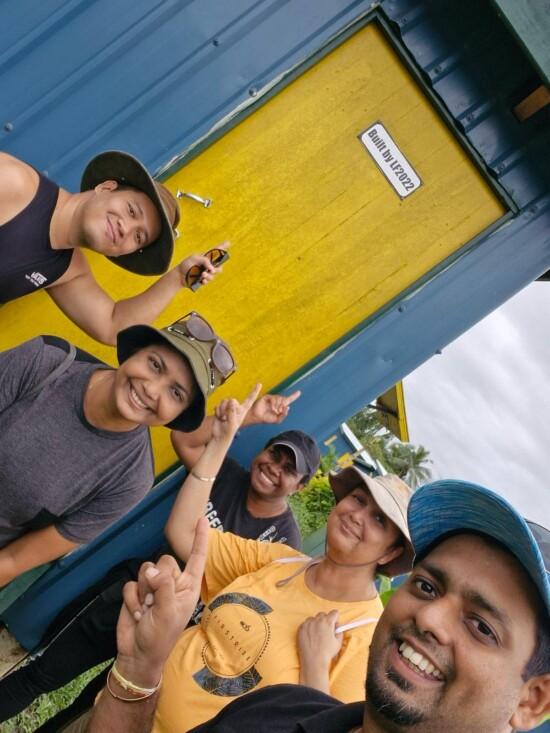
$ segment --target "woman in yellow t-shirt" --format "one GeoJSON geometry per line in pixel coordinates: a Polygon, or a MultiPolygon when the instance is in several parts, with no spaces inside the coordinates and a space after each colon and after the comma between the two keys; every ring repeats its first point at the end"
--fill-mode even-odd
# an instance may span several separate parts
{"type": "MultiPolygon", "coordinates": [[[[406,509],[411,491],[397,476],[370,477],[354,467],[329,476],[337,502],[327,521],[326,553],[313,560],[284,545],[244,540],[229,533],[210,530],[208,553],[201,594],[206,607],[200,625],[184,631],[167,662],[153,731],[179,733],[209,719],[237,696],[266,685],[283,682],[310,685],[346,702],[363,699],[366,661],[372,632],[383,609],[374,582],[377,571],[392,576],[408,571],[413,557],[406,522],[406,509]]],[[[183,484],[164,532],[176,555],[186,562],[190,554],[196,523],[204,513],[213,480],[248,409],[261,389],[259,384],[241,405],[235,400],[224,400],[216,409],[212,438],[183,484]]],[[[288,462],[274,461],[267,450],[257,458],[251,469],[263,474],[266,493],[275,493],[301,462],[295,449],[289,449],[288,462]]]]}

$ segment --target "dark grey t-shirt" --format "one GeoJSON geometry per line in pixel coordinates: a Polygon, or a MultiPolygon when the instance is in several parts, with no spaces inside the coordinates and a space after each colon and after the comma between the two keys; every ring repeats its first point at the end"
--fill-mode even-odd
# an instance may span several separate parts
{"type": "Polygon", "coordinates": [[[40,384],[67,355],[61,348],[45,344],[41,336],[0,354],[0,547],[5,546],[22,534],[54,524],[61,535],[74,542],[83,543],[89,541],[131,509],[151,488],[154,478],[153,462],[149,432],[144,426],[127,432],[114,432],[97,429],[87,421],[83,411],[83,399],[91,373],[98,368],[95,364],[76,361],[52,383],[30,397],[24,396],[35,386],[40,384]]]}
{"type": "Polygon", "coordinates": [[[264,542],[278,542],[286,544],[296,549],[300,549],[301,537],[295,520],[290,508],[276,517],[264,518],[254,517],[248,510],[246,506],[246,498],[248,489],[250,485],[250,472],[230,457],[226,457],[213,486],[210,498],[205,514],[213,528],[218,528],[222,531],[229,531],[236,535],[249,539],[254,539],[264,542]]]}
{"type": "MultiPolygon", "coordinates": [[[[241,537],[266,542],[278,542],[286,544],[300,550],[301,538],[298,527],[290,508],[277,517],[263,518],[254,517],[246,508],[246,497],[250,482],[250,472],[230,457],[226,456],[213,486],[205,514],[212,528],[230,532],[241,537]]],[[[190,624],[199,624],[205,606],[200,599],[191,617],[190,624]]]]}

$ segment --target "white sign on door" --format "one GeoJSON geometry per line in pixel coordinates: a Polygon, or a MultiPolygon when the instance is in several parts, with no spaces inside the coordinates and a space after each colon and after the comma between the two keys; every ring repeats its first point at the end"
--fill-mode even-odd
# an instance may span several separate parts
{"type": "Polygon", "coordinates": [[[381,171],[401,198],[407,197],[421,186],[422,182],[389,133],[381,122],[376,122],[358,136],[370,154],[381,171]]]}

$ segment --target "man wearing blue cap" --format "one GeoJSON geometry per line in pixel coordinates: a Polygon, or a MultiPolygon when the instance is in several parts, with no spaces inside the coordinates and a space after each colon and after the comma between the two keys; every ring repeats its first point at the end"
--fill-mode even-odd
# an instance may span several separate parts
{"type": "MultiPolygon", "coordinates": [[[[550,575],[548,571],[548,532],[528,525],[506,501],[487,489],[460,481],[438,481],[421,488],[412,496],[408,514],[409,530],[416,553],[416,563],[408,579],[392,597],[379,622],[371,646],[366,703],[342,704],[325,694],[299,685],[276,685],[245,695],[226,707],[216,718],[195,728],[192,733],[223,733],[243,729],[264,733],[394,733],[398,731],[416,733],[501,733],[534,728],[550,711],[550,575]]],[[[165,557],[156,568],[142,567],[139,585],[128,586],[125,592],[125,607],[119,623],[118,677],[110,682],[87,729],[92,733],[111,731],[156,731],[154,713],[165,653],[179,629],[165,620],[190,613],[192,592],[198,592],[205,540],[202,519],[198,526],[191,573],[180,575],[165,557]],[[163,618],[162,650],[153,629],[163,618]],[[147,592],[152,604],[146,608],[139,603],[147,592]]],[[[87,730],[70,726],[67,731],[87,730]]]]}

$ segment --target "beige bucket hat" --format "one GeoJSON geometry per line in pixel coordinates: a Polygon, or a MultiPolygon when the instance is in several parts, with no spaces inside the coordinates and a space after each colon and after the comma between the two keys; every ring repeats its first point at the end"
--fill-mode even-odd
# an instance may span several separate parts
{"type": "Polygon", "coordinates": [[[390,474],[383,476],[372,477],[353,465],[338,472],[330,471],[328,476],[329,482],[337,502],[349,494],[354,488],[366,486],[376,502],[385,515],[395,523],[405,538],[405,543],[403,551],[399,556],[379,569],[379,573],[392,577],[409,572],[412,566],[414,554],[407,523],[407,510],[410,499],[413,493],[412,489],[396,475],[390,474]]]}

